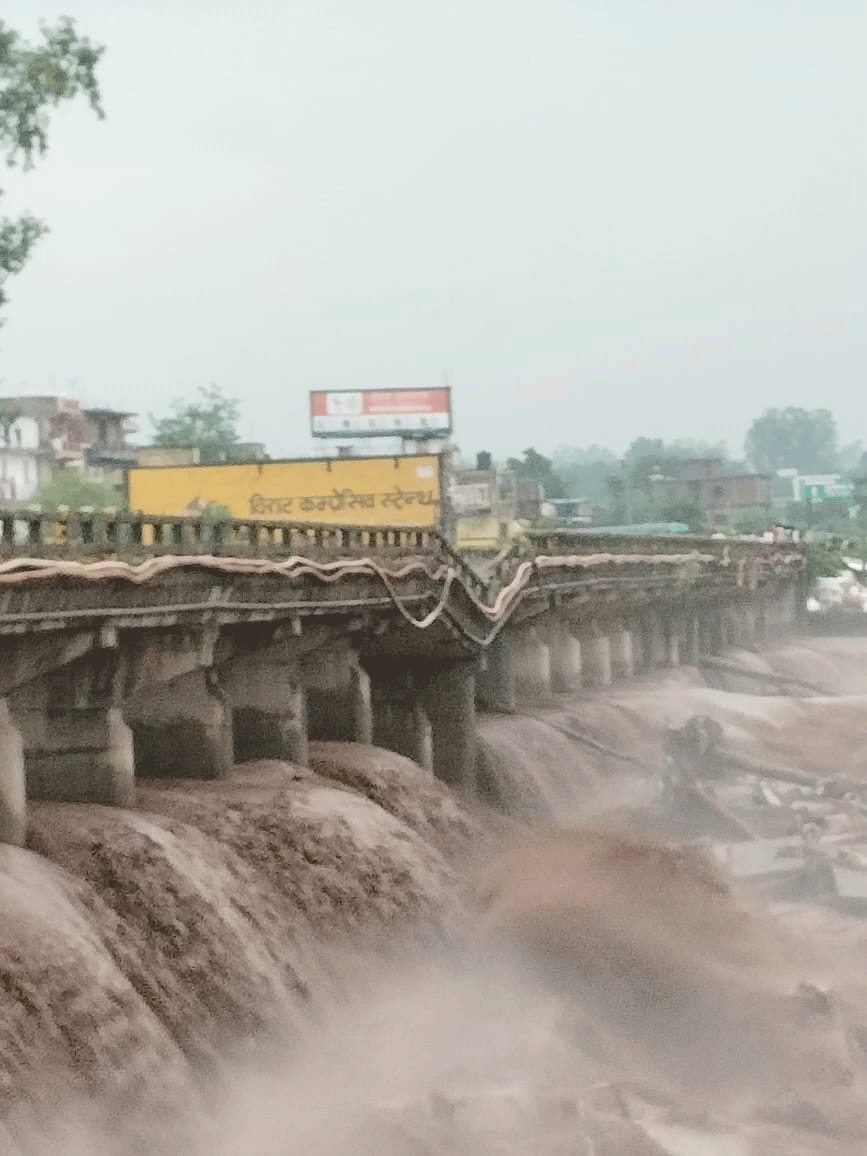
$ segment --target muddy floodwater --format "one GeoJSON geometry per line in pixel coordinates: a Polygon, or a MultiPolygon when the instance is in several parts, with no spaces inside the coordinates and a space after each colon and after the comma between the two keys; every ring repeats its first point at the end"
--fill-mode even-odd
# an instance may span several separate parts
{"type": "Polygon", "coordinates": [[[15,1156],[562,1156],[818,1156],[867,1153],[867,637],[814,637],[757,652],[732,652],[703,671],[681,668],[598,692],[553,699],[514,716],[479,719],[479,799],[464,802],[413,764],[389,752],[347,744],[312,744],[309,768],[266,762],[240,766],[228,782],[140,782],[135,810],[31,803],[27,849],[0,846],[0,1151],[15,1156]]]}

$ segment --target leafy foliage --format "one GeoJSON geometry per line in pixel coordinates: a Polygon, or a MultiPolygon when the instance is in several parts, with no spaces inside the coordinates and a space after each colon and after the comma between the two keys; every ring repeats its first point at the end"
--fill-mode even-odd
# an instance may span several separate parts
{"type": "Polygon", "coordinates": [[[806,575],[808,583],[812,585],[819,577],[833,577],[842,573],[846,567],[842,555],[842,543],[838,538],[809,544],[806,548],[806,575]]]}
{"type": "Polygon", "coordinates": [[[212,463],[225,460],[231,449],[240,440],[237,428],[240,418],[240,406],[237,399],[227,398],[217,386],[199,388],[199,400],[195,402],[176,401],[173,405],[173,411],[169,416],[157,419],[151,415],[149,419],[155,431],[154,445],[170,448],[199,448],[202,463],[212,463]]]}
{"type": "Polygon", "coordinates": [[[227,521],[231,519],[231,514],[228,508],[223,505],[216,503],[208,503],[201,509],[201,517],[206,520],[221,521],[227,521]]]}
{"type": "Polygon", "coordinates": [[[669,503],[660,510],[661,520],[667,522],[679,522],[688,525],[690,533],[699,533],[706,529],[704,513],[696,503],[687,501],[669,503]]]}
{"type": "Polygon", "coordinates": [[[563,498],[567,496],[561,479],[554,470],[552,461],[532,448],[524,450],[523,459],[510,458],[507,463],[508,467],[518,478],[531,479],[541,483],[546,498],[551,499],[563,498]]]}
{"type": "Polygon", "coordinates": [[[558,446],[552,457],[552,468],[562,482],[566,496],[573,498],[585,498],[597,504],[604,504],[608,496],[607,483],[612,471],[618,467],[618,460],[609,449],[596,445],[586,447],[558,446]]]}
{"type": "MultiPolygon", "coordinates": [[[[34,46],[23,40],[18,33],[0,21],[0,148],[9,166],[23,165],[25,169],[32,167],[35,158],[43,157],[48,147],[48,110],[83,94],[100,119],[104,116],[96,71],[104,49],[79,36],[72,19],[64,18],[52,26],[40,25],[41,41],[34,46]]],[[[8,277],[21,272],[38,240],[47,230],[45,224],[28,214],[15,219],[0,216],[0,309],[6,303],[5,284],[8,277]]]]}
{"type": "Polygon", "coordinates": [[[734,529],[736,533],[745,535],[762,534],[769,529],[769,524],[773,520],[767,509],[760,507],[744,509],[734,521],[734,529]]]}
{"type": "Polygon", "coordinates": [[[78,470],[69,468],[59,472],[39,489],[34,497],[33,501],[47,511],[55,511],[60,507],[67,507],[73,511],[87,508],[98,509],[116,509],[122,507],[123,501],[119,491],[113,487],[87,477],[78,470]]]}
{"type": "Polygon", "coordinates": [[[757,471],[770,474],[781,468],[795,468],[801,473],[820,473],[834,471],[837,459],[837,437],[836,424],[831,412],[826,409],[806,410],[794,407],[783,409],[769,409],[753,421],[745,441],[745,453],[757,471]]]}
{"type": "Polygon", "coordinates": [[[7,400],[0,400],[0,444],[8,446],[11,445],[12,430],[16,423],[22,415],[19,408],[7,400]]]}

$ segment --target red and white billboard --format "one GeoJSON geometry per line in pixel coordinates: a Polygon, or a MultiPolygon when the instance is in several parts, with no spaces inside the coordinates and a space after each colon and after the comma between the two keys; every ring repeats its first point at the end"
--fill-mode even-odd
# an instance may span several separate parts
{"type": "Polygon", "coordinates": [[[344,390],[310,392],[312,436],[335,438],[381,437],[430,438],[446,436],[451,433],[451,405],[449,388],[436,389],[344,390]]]}

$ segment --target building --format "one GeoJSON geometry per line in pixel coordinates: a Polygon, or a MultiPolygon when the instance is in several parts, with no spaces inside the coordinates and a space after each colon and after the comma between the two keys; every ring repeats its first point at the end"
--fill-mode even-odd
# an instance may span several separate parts
{"type": "Polygon", "coordinates": [[[545,499],[544,488],[541,482],[533,478],[516,478],[515,484],[517,517],[521,520],[536,523],[541,518],[541,505],[545,499]]]}
{"type": "Polygon", "coordinates": [[[85,447],[85,420],[77,401],[53,396],[19,396],[0,399],[0,432],[2,439],[0,450],[0,501],[11,503],[30,502],[41,485],[50,479],[56,470],[68,466],[83,467],[85,447]]]}
{"type": "Polygon", "coordinates": [[[52,395],[2,398],[2,411],[14,429],[15,425],[23,422],[22,429],[35,430],[35,447],[51,466],[84,466],[87,441],[87,420],[77,401],[52,395]]]}
{"type": "Polygon", "coordinates": [[[699,508],[708,524],[720,527],[729,526],[747,511],[760,509],[771,513],[773,476],[760,474],[725,474],[723,461],[717,458],[684,460],[670,465],[668,475],[657,474],[651,476],[652,493],[657,507],[663,509],[683,504],[693,505],[699,508]]]}
{"type": "Polygon", "coordinates": [[[0,501],[20,503],[32,500],[37,490],[60,470],[70,468],[84,471],[110,485],[121,486],[125,469],[135,464],[137,451],[126,442],[127,435],[134,430],[133,414],[107,409],[83,409],[76,400],[52,395],[28,395],[0,399],[0,501]]]}
{"type": "Polygon", "coordinates": [[[31,499],[50,471],[46,475],[46,465],[44,457],[39,450],[39,426],[33,418],[21,416],[16,409],[8,406],[4,399],[0,413],[0,501],[3,505],[25,502],[31,499]]]}
{"type": "Polygon", "coordinates": [[[137,447],[135,451],[135,460],[132,464],[144,468],[167,466],[186,466],[210,464],[248,464],[252,462],[264,462],[269,460],[264,444],[253,442],[237,442],[218,452],[209,447],[203,452],[200,446],[164,446],[152,445],[137,447]]]}
{"type": "Polygon", "coordinates": [[[585,527],[592,525],[594,514],[593,504],[589,499],[583,498],[573,499],[547,499],[542,503],[540,512],[543,519],[551,519],[559,526],[576,528],[585,527]]]}
{"type": "Polygon", "coordinates": [[[488,466],[481,454],[476,469],[457,470],[453,473],[448,490],[456,545],[461,549],[496,549],[507,541],[516,521],[516,491],[514,475],[509,471],[488,466]]]}
{"type": "Polygon", "coordinates": [[[128,444],[127,436],[137,430],[134,413],[101,408],[90,408],[82,411],[85,419],[85,462],[92,474],[108,485],[122,486],[126,470],[138,463],[138,449],[128,444]]]}

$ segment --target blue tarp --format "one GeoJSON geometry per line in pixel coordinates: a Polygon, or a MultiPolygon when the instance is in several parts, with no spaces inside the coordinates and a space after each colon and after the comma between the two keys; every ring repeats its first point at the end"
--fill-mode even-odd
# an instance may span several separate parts
{"type": "Polygon", "coordinates": [[[631,536],[655,536],[684,534],[689,533],[689,525],[682,523],[674,522],[595,527],[588,527],[586,532],[594,535],[631,536]]]}

